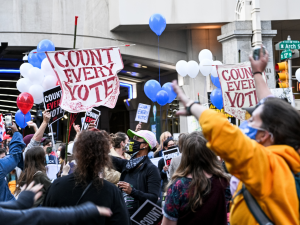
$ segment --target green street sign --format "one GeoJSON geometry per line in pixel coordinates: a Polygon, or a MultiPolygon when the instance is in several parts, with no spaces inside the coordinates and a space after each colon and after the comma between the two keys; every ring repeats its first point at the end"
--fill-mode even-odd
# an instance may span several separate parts
{"type": "Polygon", "coordinates": [[[290,49],[300,49],[300,42],[296,40],[284,40],[286,41],[282,41],[279,45],[279,49],[281,50],[290,49]]]}
{"type": "Polygon", "coordinates": [[[286,50],[282,52],[281,55],[281,60],[284,60],[292,57],[292,51],[290,50],[286,50]]]}

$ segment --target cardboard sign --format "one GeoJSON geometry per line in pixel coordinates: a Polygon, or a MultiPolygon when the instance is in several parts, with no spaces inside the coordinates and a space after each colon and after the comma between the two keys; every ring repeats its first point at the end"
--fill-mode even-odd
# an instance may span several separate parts
{"type": "MultiPolygon", "coordinates": [[[[235,65],[218,65],[217,70],[219,78],[221,85],[223,99],[223,103],[225,112],[241,120],[245,120],[245,111],[240,108],[242,108],[255,106],[258,102],[256,91],[255,83],[252,75],[252,71],[250,63],[243,63],[235,65]]],[[[265,73],[262,74],[265,80],[265,73]]]]}
{"type": "Polygon", "coordinates": [[[89,128],[88,127],[92,120],[95,120],[96,122],[96,127],[98,127],[99,118],[101,114],[102,113],[98,110],[93,108],[92,109],[91,111],[87,111],[83,122],[81,130],[85,130],[89,128]]]}
{"type": "Polygon", "coordinates": [[[148,119],[151,107],[150,105],[146,105],[146,104],[139,103],[139,104],[136,115],[135,121],[146,123],[148,122],[148,119]]]}
{"type": "Polygon", "coordinates": [[[120,90],[119,80],[117,74],[124,67],[120,51],[118,47],[107,47],[103,48],[64,51],[46,52],[47,57],[61,85],[62,91],[61,107],[65,110],[74,113],[89,111],[94,107],[102,105],[110,108],[114,108],[117,101],[120,90]]]}
{"type": "Polygon", "coordinates": [[[131,220],[140,225],[161,225],[163,216],[162,209],[155,204],[148,200],[146,200],[138,210],[131,216],[131,220]]]}
{"type": "MultiPolygon", "coordinates": [[[[171,164],[171,160],[176,157],[180,155],[179,149],[177,148],[172,148],[174,149],[166,150],[162,152],[165,163],[165,165],[169,165],[171,164]]],[[[170,178],[169,171],[167,171],[167,175],[170,180],[170,178]]]]}
{"type": "Polygon", "coordinates": [[[49,127],[53,123],[62,118],[63,117],[65,112],[60,106],[61,97],[62,91],[60,86],[56,86],[56,87],[50,89],[44,92],[43,93],[43,97],[44,105],[45,109],[49,109],[51,116],[49,123],[49,127]]]}
{"type": "Polygon", "coordinates": [[[277,88],[275,89],[270,89],[271,93],[276,97],[278,98],[285,99],[294,107],[295,107],[295,102],[293,94],[292,88],[277,88]]]}

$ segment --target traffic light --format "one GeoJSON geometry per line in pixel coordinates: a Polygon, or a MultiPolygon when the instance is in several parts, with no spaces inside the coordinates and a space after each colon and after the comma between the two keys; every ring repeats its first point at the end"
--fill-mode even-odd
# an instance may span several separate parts
{"type": "Polygon", "coordinates": [[[288,68],[288,64],[285,60],[285,62],[278,63],[275,65],[275,69],[277,73],[276,74],[276,79],[277,81],[276,88],[288,88],[289,86],[289,75],[288,68]]]}

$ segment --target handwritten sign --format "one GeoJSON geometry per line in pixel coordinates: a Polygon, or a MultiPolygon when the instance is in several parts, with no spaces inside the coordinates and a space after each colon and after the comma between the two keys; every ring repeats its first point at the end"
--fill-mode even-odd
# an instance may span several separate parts
{"type": "Polygon", "coordinates": [[[110,108],[114,108],[117,101],[120,90],[119,80],[117,74],[124,67],[120,51],[118,47],[105,47],[105,48],[89,49],[64,51],[46,52],[49,61],[60,83],[62,90],[61,106],[64,110],[75,113],[91,110],[94,107],[102,105],[110,108]]]}
{"type": "MultiPolygon", "coordinates": [[[[176,147],[177,148],[173,148],[169,150],[166,150],[162,152],[165,163],[165,165],[166,165],[170,166],[171,162],[172,159],[180,155],[179,149],[176,147]]],[[[169,171],[167,171],[167,175],[170,180],[170,178],[169,171]]]]}
{"type": "Polygon", "coordinates": [[[131,216],[131,220],[138,224],[139,225],[149,225],[147,224],[156,225],[161,225],[163,216],[162,209],[155,204],[148,200],[146,200],[138,210],[131,216]]]}
{"type": "Polygon", "coordinates": [[[43,97],[44,105],[45,109],[49,109],[51,116],[49,123],[49,126],[64,116],[65,111],[60,107],[60,104],[62,91],[60,86],[56,86],[56,87],[50,89],[44,92],[43,93],[43,97]]]}
{"type": "Polygon", "coordinates": [[[98,110],[93,108],[92,109],[91,111],[87,111],[83,122],[81,130],[85,130],[89,128],[88,127],[92,120],[95,120],[96,122],[96,129],[98,126],[99,118],[101,114],[102,113],[98,110]]]}
{"type": "Polygon", "coordinates": [[[139,104],[136,115],[135,121],[144,122],[142,123],[147,123],[148,121],[148,119],[150,111],[151,106],[149,105],[144,104],[140,103],[139,104]]]}

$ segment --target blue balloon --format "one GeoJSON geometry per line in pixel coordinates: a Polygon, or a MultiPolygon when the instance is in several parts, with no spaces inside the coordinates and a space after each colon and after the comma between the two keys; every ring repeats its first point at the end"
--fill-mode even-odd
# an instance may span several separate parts
{"type": "Polygon", "coordinates": [[[159,82],[155,80],[150,80],[146,82],[144,86],[144,91],[146,95],[152,102],[156,102],[157,101],[156,97],[157,93],[161,90],[161,86],[159,82]]]}
{"type": "Polygon", "coordinates": [[[221,88],[220,81],[219,82],[219,77],[215,77],[211,76],[211,80],[214,85],[218,88],[221,88]]]}
{"type": "Polygon", "coordinates": [[[162,106],[166,105],[167,104],[169,100],[169,96],[167,92],[164,90],[160,90],[157,94],[156,100],[157,98],[157,103],[162,106]]]}
{"type": "Polygon", "coordinates": [[[220,88],[216,88],[218,89],[214,89],[211,93],[210,98],[212,103],[217,109],[221,110],[223,107],[223,103],[222,92],[220,88]]]}
{"type": "Polygon", "coordinates": [[[41,61],[38,56],[37,51],[37,49],[35,49],[31,51],[28,56],[28,62],[33,66],[39,68],[41,68],[41,61]]]}
{"type": "Polygon", "coordinates": [[[22,110],[18,110],[15,115],[15,120],[16,122],[19,127],[24,128],[27,126],[27,122],[31,120],[31,115],[29,111],[25,116],[21,111],[22,110]]]}
{"type": "Polygon", "coordinates": [[[149,21],[149,25],[152,31],[158,36],[160,36],[162,34],[166,27],[166,19],[160,14],[154,14],[150,17],[149,21]]]}
{"type": "Polygon", "coordinates": [[[172,83],[170,82],[168,82],[164,84],[162,88],[162,90],[164,90],[168,93],[169,97],[168,103],[171,103],[177,96],[177,95],[174,91],[172,87],[172,83]]]}
{"type": "Polygon", "coordinates": [[[39,52],[51,51],[55,51],[55,46],[53,42],[47,39],[43,39],[45,40],[40,41],[37,47],[38,53],[39,51],[38,56],[41,61],[46,58],[46,54],[45,53],[41,53],[39,52]]]}

